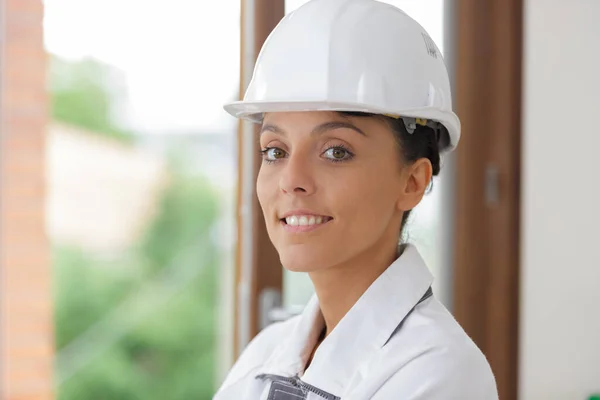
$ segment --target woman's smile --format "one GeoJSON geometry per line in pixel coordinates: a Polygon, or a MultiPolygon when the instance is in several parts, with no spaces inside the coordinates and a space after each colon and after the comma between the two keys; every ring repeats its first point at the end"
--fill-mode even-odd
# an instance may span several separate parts
{"type": "Polygon", "coordinates": [[[280,223],[286,232],[295,233],[300,233],[311,232],[323,227],[333,221],[333,218],[329,216],[320,215],[299,211],[288,213],[285,217],[280,219],[280,223]]]}

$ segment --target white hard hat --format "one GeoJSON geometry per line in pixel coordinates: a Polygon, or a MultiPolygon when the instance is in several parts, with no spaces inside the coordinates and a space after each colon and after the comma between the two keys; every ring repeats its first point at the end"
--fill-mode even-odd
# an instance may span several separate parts
{"type": "Polygon", "coordinates": [[[261,122],[265,112],[330,110],[375,113],[416,119],[421,124],[433,121],[441,123],[448,133],[444,150],[451,150],[456,147],[460,136],[460,121],[452,111],[451,93],[448,73],[440,51],[425,30],[414,20],[398,8],[375,0],[312,0],[285,16],[267,38],[257,59],[253,75],[243,100],[224,105],[225,110],[235,117],[261,122]]]}

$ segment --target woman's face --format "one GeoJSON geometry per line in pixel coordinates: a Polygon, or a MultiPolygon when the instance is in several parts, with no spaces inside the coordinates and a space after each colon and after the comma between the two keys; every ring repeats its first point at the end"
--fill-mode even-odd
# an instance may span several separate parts
{"type": "Polygon", "coordinates": [[[281,112],[283,113],[266,113],[260,138],[263,161],[258,175],[257,192],[264,215],[269,236],[279,254],[283,266],[292,271],[310,272],[339,265],[357,256],[364,255],[381,247],[383,242],[392,247],[397,243],[403,211],[415,207],[422,195],[414,195],[414,166],[404,166],[393,133],[385,122],[376,118],[343,116],[334,112],[281,112]]]}

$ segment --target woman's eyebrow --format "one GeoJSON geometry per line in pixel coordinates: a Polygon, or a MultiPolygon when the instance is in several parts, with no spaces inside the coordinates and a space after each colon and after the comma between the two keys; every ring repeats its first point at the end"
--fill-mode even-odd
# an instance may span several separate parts
{"type": "Polygon", "coordinates": [[[260,131],[260,135],[261,135],[265,132],[268,131],[284,136],[286,135],[286,132],[282,129],[275,125],[269,124],[264,124],[261,129],[260,131]]]}
{"type": "Polygon", "coordinates": [[[325,131],[342,128],[350,129],[366,137],[367,136],[364,131],[352,124],[348,122],[338,121],[330,121],[332,122],[327,122],[319,125],[312,130],[311,135],[318,135],[324,133],[325,131]]]}
{"type": "MultiPolygon", "coordinates": [[[[318,125],[311,131],[311,135],[319,135],[329,130],[344,128],[353,130],[358,133],[366,137],[367,136],[364,131],[352,124],[348,122],[338,121],[330,121],[318,125]]],[[[286,132],[281,128],[275,125],[271,124],[264,124],[261,129],[260,134],[269,131],[286,137],[286,132]]]]}

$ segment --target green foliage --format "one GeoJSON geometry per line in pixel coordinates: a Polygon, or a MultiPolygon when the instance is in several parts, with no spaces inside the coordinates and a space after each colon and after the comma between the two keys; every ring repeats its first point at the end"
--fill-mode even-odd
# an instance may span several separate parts
{"type": "Polygon", "coordinates": [[[147,233],[145,239],[141,245],[143,254],[147,255],[154,271],[168,265],[169,261],[173,260],[181,249],[201,240],[209,240],[214,217],[217,212],[217,204],[214,200],[215,196],[205,184],[189,180],[177,179],[171,182],[171,189],[163,197],[161,204],[162,212],[147,233]]]}
{"type": "Polygon", "coordinates": [[[114,68],[92,59],[87,59],[77,62],[68,62],[53,56],[51,60],[50,77],[50,83],[52,115],[55,120],[63,122],[86,129],[93,133],[114,138],[124,142],[132,142],[132,135],[121,127],[116,120],[114,108],[119,106],[125,95],[118,79],[119,75],[114,68]]]}
{"type": "MultiPolygon", "coordinates": [[[[218,197],[204,180],[184,173],[181,167],[183,153],[179,152],[175,158],[170,184],[163,194],[158,214],[138,244],[124,254],[109,259],[74,248],[57,245],[54,249],[55,336],[57,355],[56,376],[67,379],[57,388],[57,400],[157,400],[210,399],[214,392],[216,309],[219,258],[217,248],[211,242],[211,233],[218,211],[218,197]],[[101,321],[110,321],[109,328],[119,333],[90,358],[85,358],[81,368],[70,371],[67,358],[59,357],[89,331],[97,330],[101,321]]],[[[53,57],[50,72],[53,119],[132,144],[133,136],[119,125],[115,112],[124,98],[120,83],[123,77],[111,67],[94,60],[69,62],[53,57]]],[[[86,348],[94,348],[95,343],[86,343],[86,348]]]]}
{"type": "Polygon", "coordinates": [[[111,309],[123,299],[134,286],[136,282],[122,272],[131,269],[133,260],[126,261],[122,259],[120,268],[95,259],[76,248],[60,247],[53,252],[54,280],[56,286],[55,295],[55,309],[54,313],[55,325],[56,349],[59,350],[104,316],[107,311],[111,309]]]}
{"type": "MultiPolygon", "coordinates": [[[[218,209],[218,198],[202,180],[175,175],[169,187],[164,193],[159,214],[149,228],[141,243],[127,256],[114,261],[102,260],[78,250],[59,247],[55,249],[54,269],[55,273],[56,337],[57,350],[62,349],[96,322],[110,314],[114,307],[138,291],[150,278],[159,285],[158,291],[152,293],[153,304],[158,304],[151,312],[149,317],[136,324],[106,350],[93,359],[58,388],[58,400],[165,400],[210,399],[214,393],[214,374],[216,335],[216,314],[218,259],[216,247],[210,244],[211,228],[214,224],[218,209]],[[175,291],[168,301],[160,301],[160,297],[168,292],[169,280],[155,279],[182,261],[184,270],[198,273],[175,291]],[[183,260],[180,254],[187,254],[183,260]]],[[[56,371],[59,376],[63,366],[59,364],[56,371]]]]}

